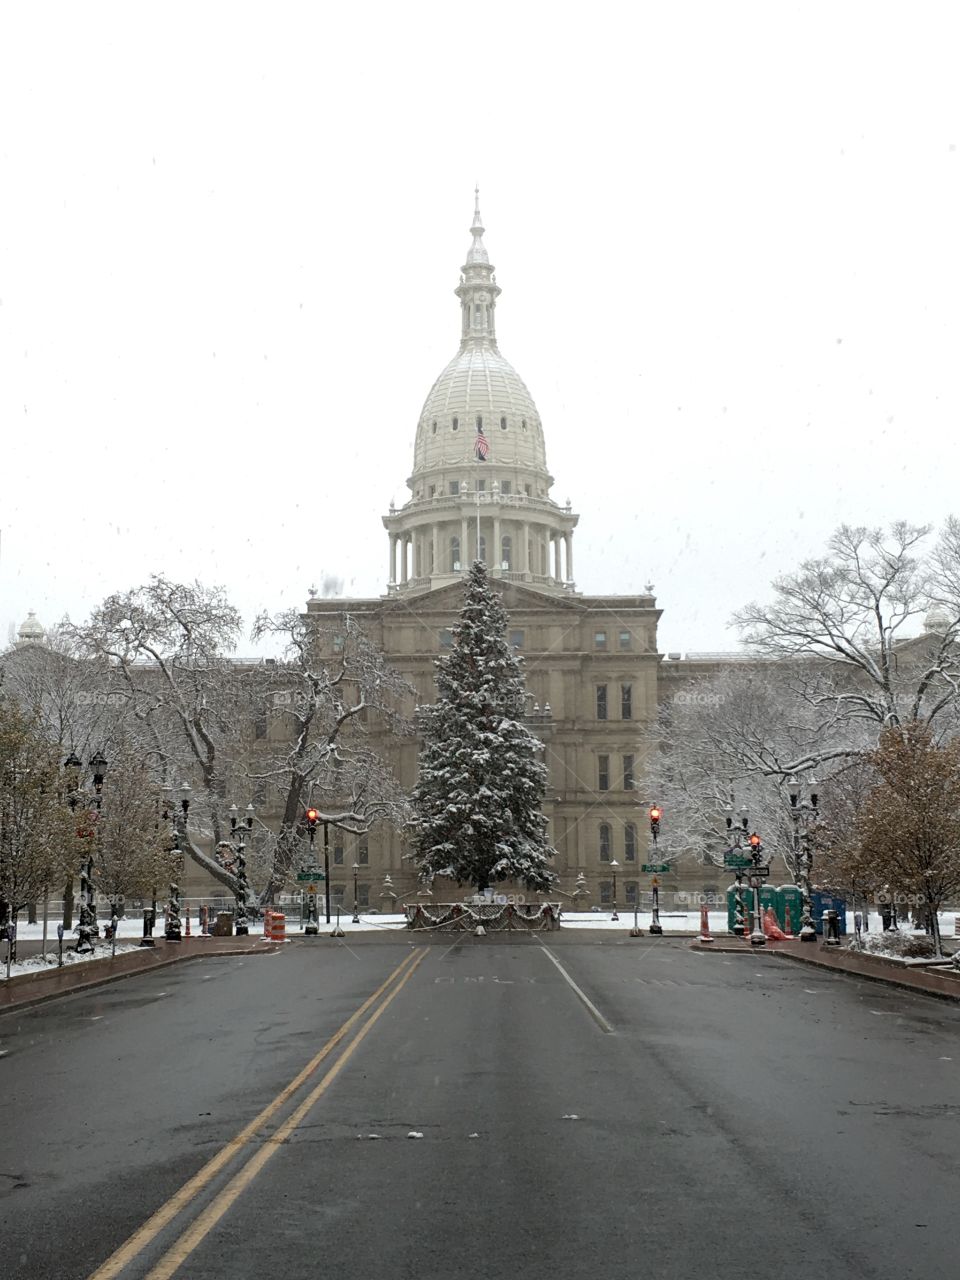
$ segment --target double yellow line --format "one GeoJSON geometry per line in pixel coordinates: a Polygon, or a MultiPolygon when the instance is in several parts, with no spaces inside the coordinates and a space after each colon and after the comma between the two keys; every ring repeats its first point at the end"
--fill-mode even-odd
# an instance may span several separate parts
{"type": "Polygon", "coordinates": [[[419,947],[404,959],[373,994],[364,1001],[314,1057],[267,1106],[137,1230],[87,1280],[112,1280],[120,1275],[266,1125],[315,1072],[392,985],[392,990],[363,1024],[316,1085],[269,1139],[241,1168],[149,1272],[145,1280],[169,1280],[301,1122],[346,1064],[354,1051],[412,975],[427,951],[419,947]]]}

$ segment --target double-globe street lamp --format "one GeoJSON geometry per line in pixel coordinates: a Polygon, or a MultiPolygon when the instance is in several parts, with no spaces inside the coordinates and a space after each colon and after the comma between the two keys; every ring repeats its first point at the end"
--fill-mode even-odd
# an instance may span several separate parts
{"type": "MultiPolygon", "coordinates": [[[[77,930],[78,934],[77,951],[93,950],[92,938],[99,935],[99,928],[96,918],[95,894],[93,880],[94,861],[91,854],[80,869],[80,890],[81,898],[77,930]]],[[[93,778],[92,812],[95,821],[102,806],[102,793],[108,762],[99,749],[87,762],[93,778]]],[[[75,752],[71,752],[63,764],[68,776],[67,800],[71,811],[75,812],[82,798],[80,779],[82,762],[75,752]]],[[[84,834],[89,838],[93,837],[93,830],[77,834],[84,834]]]]}
{"type": "MultiPolygon", "coordinates": [[[[182,868],[184,856],[184,848],[180,838],[186,843],[187,835],[187,824],[192,790],[189,784],[185,782],[181,785],[179,802],[180,814],[177,814],[177,807],[173,802],[173,788],[168,783],[161,788],[164,799],[164,815],[172,824],[173,852],[178,853],[182,868]]],[[[165,940],[169,942],[182,942],[181,906],[180,889],[176,882],[171,882],[169,888],[169,896],[164,934],[165,940]]],[[[153,912],[156,908],[151,908],[151,920],[149,929],[152,933],[153,912]]],[[[144,930],[144,938],[150,937],[146,924],[144,930]]]]}
{"type": "Polygon", "coordinates": [[[746,933],[745,908],[743,900],[742,861],[744,853],[748,851],[751,861],[747,868],[754,899],[753,913],[754,919],[750,939],[752,946],[765,946],[766,938],[763,929],[760,894],[762,882],[769,874],[769,864],[762,861],[763,848],[761,838],[757,832],[749,833],[749,811],[746,805],[741,806],[737,814],[740,823],[735,823],[733,804],[728,804],[724,811],[729,854],[735,855],[737,859],[734,866],[735,876],[735,909],[734,934],[742,938],[746,933]]]}
{"type": "Polygon", "coordinates": [[[805,783],[792,776],[788,779],[789,813],[794,829],[793,840],[795,876],[802,894],[802,908],[800,940],[804,942],[815,942],[816,931],[812,915],[812,896],[811,873],[813,862],[812,831],[819,819],[817,781],[813,776],[805,783]]]}
{"type": "Polygon", "coordinates": [[[617,909],[617,871],[620,865],[615,858],[609,863],[613,878],[613,909],[611,919],[613,921],[618,921],[619,917],[617,909]]]}

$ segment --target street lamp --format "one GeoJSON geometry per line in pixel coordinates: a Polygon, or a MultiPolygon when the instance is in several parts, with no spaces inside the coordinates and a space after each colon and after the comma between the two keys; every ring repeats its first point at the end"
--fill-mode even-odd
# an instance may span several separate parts
{"type": "MultiPolygon", "coordinates": [[[[179,854],[182,866],[184,852],[181,836],[186,841],[191,788],[188,783],[183,783],[180,790],[180,813],[179,818],[172,802],[172,787],[168,784],[162,788],[165,807],[165,815],[171,821],[173,829],[173,851],[179,854]]],[[[169,894],[166,923],[164,935],[166,941],[177,942],[182,941],[181,910],[181,898],[179,885],[173,881],[169,887],[169,894]]]]}
{"type": "Polygon", "coordinates": [[[352,923],[360,923],[358,911],[358,874],[360,869],[360,865],[357,861],[352,865],[353,877],[354,899],[354,909],[352,923]]]}
{"type": "Polygon", "coordinates": [[[734,934],[738,937],[744,937],[746,933],[746,912],[743,898],[742,867],[739,863],[739,857],[742,856],[749,826],[749,812],[746,804],[738,811],[739,825],[734,824],[734,810],[732,804],[728,804],[724,811],[728,841],[733,841],[728,846],[728,853],[738,854],[738,863],[735,867],[735,885],[734,934]]]}
{"type": "Polygon", "coordinates": [[[793,841],[795,872],[802,895],[802,910],[800,940],[804,942],[816,942],[816,931],[812,916],[811,872],[813,861],[811,830],[819,820],[818,805],[817,779],[813,777],[803,784],[794,776],[788,778],[789,811],[794,829],[793,841]]]}
{"type": "MultiPolygon", "coordinates": [[[[316,936],[319,932],[317,905],[317,897],[313,891],[307,893],[306,920],[304,926],[304,934],[308,936],[316,936]]],[[[316,829],[319,819],[319,812],[314,808],[307,808],[305,815],[309,839],[310,855],[310,870],[312,875],[314,871],[315,861],[314,845],[316,829]]]]}
{"type": "Polygon", "coordinates": [[[610,867],[613,877],[613,910],[611,918],[612,921],[619,921],[619,916],[617,910],[617,871],[619,864],[615,858],[610,862],[610,867]]]}
{"type": "MultiPolygon", "coordinates": [[[[78,952],[92,947],[92,938],[100,934],[96,918],[95,896],[93,880],[94,861],[91,854],[80,874],[81,902],[78,923],[78,952]]],[[[108,763],[102,752],[98,751],[87,763],[92,772],[94,787],[93,806],[98,814],[101,808],[104,778],[108,763]]],[[[82,766],[76,755],[72,753],[66,762],[76,784],[69,797],[70,808],[75,810],[79,797],[79,770],[82,766]]],[[[93,832],[87,833],[92,838],[93,832]]]]}
{"type": "Polygon", "coordinates": [[[248,892],[248,885],[245,862],[245,846],[247,835],[252,829],[255,811],[254,806],[249,803],[242,818],[235,803],[231,805],[228,812],[230,820],[231,834],[236,843],[234,847],[236,856],[235,879],[235,935],[240,936],[249,935],[246,907],[248,892]]]}
{"type": "MultiPolygon", "coordinates": [[[[652,916],[649,933],[655,936],[661,936],[663,932],[659,917],[659,881],[658,876],[655,872],[652,882],[652,916]]],[[[662,810],[659,805],[653,804],[648,811],[651,834],[655,855],[658,840],[662,810]]]]}

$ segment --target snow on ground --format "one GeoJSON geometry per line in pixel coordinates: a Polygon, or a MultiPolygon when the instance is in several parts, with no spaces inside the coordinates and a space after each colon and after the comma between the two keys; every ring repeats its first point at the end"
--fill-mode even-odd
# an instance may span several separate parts
{"type": "MultiPolygon", "coordinates": [[[[57,949],[56,942],[46,955],[33,955],[10,966],[10,978],[16,977],[57,966],[57,949]]],[[[112,953],[110,944],[100,941],[94,952],[86,952],[79,954],[74,950],[68,948],[66,936],[64,940],[63,961],[64,967],[109,957],[112,953]]],[[[140,949],[136,945],[117,942],[116,955],[140,949]]],[[[0,964],[0,982],[5,981],[7,976],[6,959],[6,949],[4,947],[0,964]]]]}

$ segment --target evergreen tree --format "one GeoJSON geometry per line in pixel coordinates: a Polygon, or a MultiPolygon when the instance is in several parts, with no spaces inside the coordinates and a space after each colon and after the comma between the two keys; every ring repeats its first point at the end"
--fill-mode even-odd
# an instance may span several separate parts
{"type": "Polygon", "coordinates": [[[540,758],[543,746],[524,724],[525,686],[519,662],[506,640],[506,615],[498,595],[491,589],[483,563],[475,562],[469,571],[460,621],[453,629],[452,652],[436,660],[438,699],[434,705],[421,709],[423,741],[418,782],[413,792],[415,855],[422,881],[442,873],[482,890],[505,879],[519,880],[531,889],[547,889],[556,878],[546,861],[555,854],[548,842],[541,804],[547,781],[547,768],[540,758]]]}

